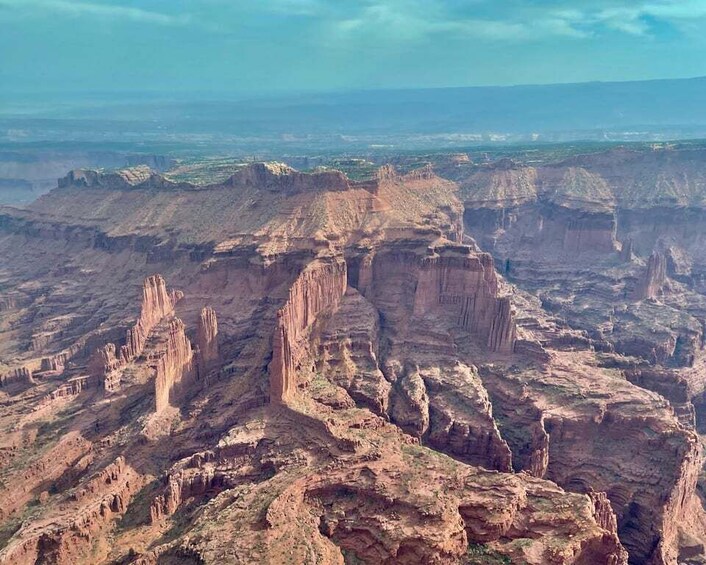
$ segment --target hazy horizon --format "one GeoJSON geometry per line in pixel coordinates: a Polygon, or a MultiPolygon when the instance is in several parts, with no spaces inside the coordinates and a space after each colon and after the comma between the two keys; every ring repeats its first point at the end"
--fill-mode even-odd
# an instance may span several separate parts
{"type": "Polygon", "coordinates": [[[148,98],[160,97],[165,99],[194,100],[202,101],[210,98],[216,101],[228,100],[233,101],[249,101],[263,97],[279,99],[314,94],[329,95],[405,91],[492,89],[508,89],[530,87],[553,87],[591,85],[617,85],[624,84],[706,80],[706,73],[701,75],[618,80],[599,80],[540,82],[527,82],[507,84],[481,84],[469,85],[453,84],[430,86],[419,85],[415,86],[381,87],[376,86],[364,87],[321,88],[301,89],[282,91],[275,90],[255,92],[233,90],[228,88],[203,90],[196,89],[176,90],[155,88],[147,89],[77,90],[16,90],[6,87],[0,92],[0,99],[10,99],[19,96],[41,99],[70,97],[93,99],[121,96],[139,98],[143,97],[148,98]]]}

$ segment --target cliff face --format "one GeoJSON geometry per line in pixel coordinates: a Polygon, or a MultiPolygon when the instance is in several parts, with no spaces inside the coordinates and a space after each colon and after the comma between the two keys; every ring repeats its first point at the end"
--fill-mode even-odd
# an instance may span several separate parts
{"type": "Polygon", "coordinates": [[[193,363],[193,353],[191,344],[185,334],[185,326],[181,320],[175,318],[170,320],[164,329],[164,334],[160,343],[156,345],[157,350],[157,358],[152,361],[155,371],[155,409],[157,413],[162,412],[170,403],[170,398],[177,395],[179,386],[183,381],[194,378],[195,369],[193,363]]]}
{"type": "Polygon", "coordinates": [[[434,316],[443,317],[450,325],[466,330],[478,338],[490,352],[511,353],[515,342],[515,328],[509,300],[498,296],[498,283],[491,255],[474,253],[466,246],[446,246],[431,251],[432,255],[427,256],[401,249],[383,250],[371,260],[363,258],[357,278],[358,284],[364,295],[380,308],[387,318],[396,321],[434,316]]]}
{"type": "Polygon", "coordinates": [[[258,562],[479,563],[515,561],[535,564],[674,563],[695,552],[706,523],[695,489],[701,461],[693,429],[702,412],[690,402],[702,387],[701,327],[691,322],[702,302],[689,300],[681,318],[671,317],[694,274],[692,257],[673,241],[651,242],[647,256],[636,237],[632,253],[618,255],[615,235],[625,245],[613,185],[583,162],[548,170],[503,162],[489,194],[503,190],[510,202],[467,206],[466,225],[476,243],[464,235],[459,187],[425,167],[402,175],[387,165],[365,182],[355,182],[332,170],[306,175],[276,164],[247,166],[218,184],[199,185],[141,170],[78,176],[25,211],[0,211],[0,253],[3,258],[0,358],[4,372],[22,366],[33,373],[0,390],[0,562],[117,563],[258,562]],[[643,280],[653,299],[633,297],[643,280]],[[144,279],[139,305],[132,284],[144,279]],[[469,210],[489,227],[469,222],[469,210]],[[184,292],[168,291],[165,278],[184,292]],[[622,357],[620,347],[638,355],[622,357]]]}
{"type": "Polygon", "coordinates": [[[667,264],[665,255],[655,251],[650,255],[645,273],[642,279],[638,284],[635,295],[635,299],[656,299],[667,279],[667,264]]]}
{"type": "MultiPolygon", "coordinates": [[[[466,199],[466,230],[493,254],[502,271],[517,286],[539,296],[543,306],[564,325],[581,331],[587,344],[607,356],[600,362],[638,385],[667,397],[686,429],[676,441],[672,431],[662,436],[652,462],[634,461],[635,469],[660,468],[659,477],[671,477],[659,487],[657,475],[649,481],[663,493],[656,498],[626,487],[626,466],[616,470],[606,463],[600,473],[577,470],[569,461],[576,462],[582,458],[574,449],[567,455],[561,425],[552,417],[547,430],[548,476],[566,488],[606,490],[618,518],[618,530],[634,562],[675,563],[681,534],[676,531],[681,520],[700,524],[699,512],[688,501],[693,499],[694,471],[702,464],[693,430],[701,406],[704,381],[699,375],[703,356],[703,251],[697,241],[703,237],[703,167],[691,150],[617,151],[576,157],[560,163],[530,169],[519,164],[490,165],[461,183],[466,199]],[[515,171],[511,185],[500,190],[498,180],[507,177],[508,166],[515,171]],[[519,178],[532,179],[530,188],[519,178]]],[[[627,422],[623,411],[610,417],[611,421],[620,419],[631,443],[647,441],[641,434],[641,420],[627,422]]],[[[580,418],[568,435],[590,441],[592,427],[580,418]]],[[[537,441],[534,433],[531,438],[514,439],[505,435],[514,453],[520,445],[537,441]]],[[[613,452],[605,461],[621,460],[621,456],[613,452]]],[[[618,446],[622,441],[614,437],[607,443],[618,446]]],[[[540,441],[529,452],[539,453],[540,441]]],[[[572,348],[581,347],[579,339],[574,339],[572,348]]],[[[490,397],[502,398],[494,388],[490,397]]]]}
{"type": "Polygon", "coordinates": [[[32,371],[26,367],[18,367],[0,376],[0,386],[4,387],[13,383],[21,383],[32,384],[33,380],[32,375],[32,371]]]}
{"type": "Polygon", "coordinates": [[[289,291],[289,295],[285,304],[277,313],[277,321],[273,337],[273,356],[270,366],[270,398],[276,402],[284,402],[295,393],[297,385],[296,373],[308,350],[310,333],[320,314],[325,311],[334,309],[338,306],[345,291],[347,278],[345,261],[335,260],[328,262],[313,263],[307,266],[298,277],[289,291]]]}
{"type": "MultiPolygon", "coordinates": [[[[524,289],[540,295],[548,309],[585,331],[605,349],[671,366],[691,366],[698,357],[703,334],[702,273],[706,260],[699,242],[703,235],[703,217],[698,168],[689,150],[647,153],[615,151],[585,156],[534,169],[533,194],[519,203],[497,187],[496,177],[506,175],[505,166],[489,165],[460,183],[466,199],[466,230],[492,253],[501,271],[524,289]],[[669,205],[664,197],[673,191],[680,185],[679,197],[669,205]]],[[[526,192],[519,180],[515,190],[526,192]]],[[[514,169],[523,170],[523,165],[513,164],[514,169]]]]}
{"type": "Polygon", "coordinates": [[[219,352],[218,333],[218,324],[216,314],[212,307],[204,307],[201,311],[198,321],[196,341],[198,361],[198,374],[200,379],[206,378],[211,371],[219,368],[221,360],[219,352]]]}
{"type": "Polygon", "coordinates": [[[525,166],[507,161],[485,166],[460,181],[461,190],[465,203],[465,222],[485,250],[493,251],[498,236],[506,231],[521,233],[521,237],[545,248],[569,254],[597,251],[608,253],[616,249],[616,222],[615,197],[602,177],[582,168],[570,167],[552,167],[538,168],[525,166]]]}
{"type": "Polygon", "coordinates": [[[121,349],[120,355],[123,361],[129,361],[140,355],[145,344],[147,337],[154,327],[164,318],[173,314],[175,303],[183,296],[178,291],[168,292],[166,288],[166,284],[161,275],[155,275],[144,280],[140,315],[134,327],[128,331],[125,345],[121,349]]]}
{"type": "Polygon", "coordinates": [[[453,251],[437,257],[422,260],[415,292],[413,316],[422,316],[432,311],[438,311],[451,318],[456,317],[456,323],[461,327],[480,337],[491,352],[512,352],[515,340],[515,329],[509,298],[497,298],[498,287],[492,258],[486,254],[470,257],[454,256],[453,251]]]}
{"type": "Polygon", "coordinates": [[[234,186],[252,186],[265,187],[269,190],[293,194],[303,191],[343,191],[348,189],[352,186],[346,176],[338,171],[327,171],[310,174],[300,173],[285,165],[276,163],[260,163],[248,166],[233,175],[228,182],[234,186]]]}
{"type": "Polygon", "coordinates": [[[115,344],[110,343],[96,350],[89,362],[89,369],[92,374],[104,381],[106,390],[115,391],[120,385],[119,371],[123,367],[141,355],[147,342],[149,335],[162,320],[173,315],[175,303],[184,295],[177,291],[168,292],[162,275],[152,275],[143,281],[141,308],[137,321],[126,333],[125,343],[118,349],[115,344]]]}

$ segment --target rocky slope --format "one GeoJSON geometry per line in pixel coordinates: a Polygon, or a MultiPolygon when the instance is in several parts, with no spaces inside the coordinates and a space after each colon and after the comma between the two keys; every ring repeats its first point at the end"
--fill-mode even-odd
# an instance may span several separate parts
{"type": "Polygon", "coordinates": [[[56,187],[56,179],[66,174],[67,170],[79,167],[123,167],[141,164],[160,170],[167,170],[175,164],[172,159],[156,155],[126,153],[122,151],[108,150],[99,151],[82,149],[61,143],[61,148],[48,144],[17,143],[3,146],[0,150],[0,204],[26,205],[56,187]]]}
{"type": "MultiPolygon", "coordinates": [[[[465,225],[468,233],[477,238],[481,246],[491,252],[504,275],[517,286],[539,297],[544,309],[553,313],[564,327],[580,330],[581,335],[571,341],[572,350],[589,348],[599,352],[598,364],[649,390],[655,391],[669,401],[685,429],[703,430],[702,415],[705,383],[703,377],[704,299],[700,273],[706,261],[701,243],[705,227],[702,218],[706,193],[704,150],[676,147],[642,151],[623,149],[584,155],[536,168],[507,161],[449,173],[458,180],[465,205],[465,225]]],[[[688,517],[690,524],[700,520],[688,517]]]]}
{"type": "MultiPolygon", "coordinates": [[[[667,254],[648,261],[621,258],[617,222],[608,212],[607,187],[592,189],[600,203],[586,212],[571,197],[544,209],[536,186],[542,172],[515,171],[514,164],[500,163],[503,199],[471,198],[483,175],[496,182],[492,166],[480,170],[469,182],[444,180],[427,167],[402,175],[385,166],[371,180],[356,182],[335,171],[303,174],[279,164],[257,164],[238,171],[222,183],[201,186],[175,181],[143,168],[105,174],[77,170],[27,210],[0,209],[0,341],[0,501],[0,563],[435,563],[670,564],[702,554],[703,511],[696,493],[701,457],[691,400],[695,379],[679,373],[688,385],[657,390],[660,370],[678,374],[677,361],[691,357],[697,373],[702,330],[684,316],[685,338],[651,335],[635,313],[630,320],[642,331],[622,330],[624,348],[656,342],[653,357],[626,357],[615,341],[600,340],[583,324],[565,320],[569,306],[543,291],[550,275],[520,278],[521,273],[542,273],[530,260],[561,262],[561,248],[606,255],[628,273],[632,308],[663,307],[654,301],[676,288],[667,254]],[[557,241],[526,243],[520,226],[544,222],[557,241]],[[507,259],[503,253],[518,241],[526,246],[507,259]]],[[[576,282],[576,297],[595,292],[576,282]]]]}

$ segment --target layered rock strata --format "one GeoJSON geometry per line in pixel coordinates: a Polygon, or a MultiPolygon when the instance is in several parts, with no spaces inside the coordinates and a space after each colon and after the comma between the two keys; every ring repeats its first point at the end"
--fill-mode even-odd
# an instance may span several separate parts
{"type": "Polygon", "coordinates": [[[196,343],[198,360],[198,374],[200,378],[204,378],[212,371],[218,369],[221,361],[219,352],[218,333],[218,324],[216,314],[212,307],[204,307],[199,316],[197,327],[196,343]]]}
{"type": "MultiPolygon", "coordinates": [[[[458,186],[436,176],[429,167],[403,175],[386,166],[365,182],[351,181],[338,172],[304,174],[273,164],[247,166],[220,184],[195,185],[142,171],[78,176],[27,210],[0,212],[0,249],[10,268],[2,292],[19,298],[12,309],[0,312],[0,360],[33,368],[50,359],[32,383],[0,390],[1,561],[75,563],[271,563],[292,562],[613,564],[638,563],[670,564],[697,550],[703,513],[694,492],[700,462],[695,434],[683,427],[668,401],[629,382],[656,382],[675,367],[654,367],[656,360],[621,358],[596,304],[625,295],[626,310],[611,312],[615,345],[633,335],[635,350],[651,343],[655,359],[668,364],[694,356],[689,384],[698,380],[700,330],[686,317],[667,331],[656,316],[655,332],[634,332],[636,321],[670,307],[690,275],[682,255],[664,242],[648,247],[664,254],[669,281],[652,301],[631,298],[648,266],[642,242],[635,238],[633,257],[619,258],[616,241],[629,241],[609,211],[617,199],[578,164],[545,178],[541,211],[531,193],[512,195],[513,206],[529,206],[528,213],[491,211],[503,228],[484,231],[467,221],[471,234],[499,259],[496,263],[463,233],[458,186]],[[562,288],[572,289],[586,328],[599,318],[603,334],[570,327],[562,288]],[[130,288],[146,276],[139,315],[125,336],[126,314],[136,309],[130,288]],[[611,266],[595,276],[586,263],[578,271],[573,257],[594,253],[611,266]],[[185,300],[170,292],[155,271],[180,284],[185,300]],[[85,345],[62,362],[51,360],[77,342],[85,345]],[[524,284],[539,297],[512,286],[495,269],[524,284]],[[107,342],[89,365],[84,354],[107,342]],[[59,268],[41,262],[51,252],[59,268]],[[547,273],[538,261],[562,267],[547,273]],[[527,253],[503,255],[519,244],[527,253]],[[564,183],[587,191],[561,190],[564,183]],[[100,377],[106,390],[90,385],[100,377]]],[[[533,187],[544,177],[505,163],[502,187],[509,192],[517,181],[533,187]]],[[[662,388],[677,402],[694,393],[688,385],[662,388]]]]}
{"type": "Polygon", "coordinates": [[[154,275],[145,279],[142,290],[142,297],[140,313],[136,323],[126,333],[125,344],[119,347],[110,343],[96,350],[89,362],[89,370],[97,377],[103,380],[106,390],[115,391],[120,385],[120,369],[141,355],[151,332],[163,319],[173,315],[176,302],[184,295],[178,291],[168,292],[162,275],[154,275]]]}
{"type": "Polygon", "coordinates": [[[272,342],[272,360],[269,367],[270,377],[270,398],[276,402],[285,401],[295,393],[297,385],[296,371],[308,352],[310,333],[320,313],[336,308],[345,292],[347,279],[346,264],[343,260],[313,262],[303,270],[290,289],[286,303],[277,313],[277,320],[272,342]]]}
{"type": "Polygon", "coordinates": [[[155,411],[160,414],[170,403],[170,399],[178,396],[178,389],[184,380],[184,385],[188,385],[190,380],[195,376],[194,357],[191,343],[186,336],[184,323],[179,318],[174,318],[167,323],[159,343],[154,345],[157,350],[155,357],[150,358],[150,363],[155,369],[155,411]]]}

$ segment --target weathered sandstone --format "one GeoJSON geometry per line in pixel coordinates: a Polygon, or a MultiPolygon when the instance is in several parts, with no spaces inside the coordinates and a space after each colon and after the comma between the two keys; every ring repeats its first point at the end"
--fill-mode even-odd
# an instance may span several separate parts
{"type": "MultiPolygon", "coordinates": [[[[402,159],[357,182],[332,169],[301,174],[282,164],[255,164],[229,170],[227,180],[198,184],[139,168],[117,172],[73,172],[58,188],[24,210],[0,209],[3,297],[13,297],[0,312],[0,359],[4,373],[24,366],[34,374],[0,390],[0,562],[101,563],[402,563],[665,564],[698,559],[706,521],[696,489],[702,463],[696,431],[706,410],[703,345],[706,299],[701,299],[700,215],[690,212],[679,228],[672,208],[623,171],[625,161],[650,168],[646,158],[613,154],[545,165],[448,158],[409,172],[402,159]],[[661,214],[642,213],[639,201],[668,206],[661,214]],[[455,171],[454,182],[436,176],[439,166],[455,171]],[[165,279],[182,290],[169,292],[165,279]]],[[[688,205],[699,207],[695,176],[688,180],[688,205]]],[[[663,174],[677,169],[672,160],[657,156],[663,174]]],[[[683,166],[696,176],[696,159],[683,166]]]]}

